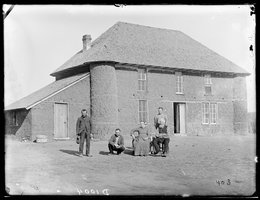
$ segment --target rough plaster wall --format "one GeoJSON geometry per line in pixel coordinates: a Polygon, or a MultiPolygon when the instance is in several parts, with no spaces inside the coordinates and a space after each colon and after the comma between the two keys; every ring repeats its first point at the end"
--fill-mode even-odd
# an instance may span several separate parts
{"type": "Polygon", "coordinates": [[[45,101],[41,103],[32,108],[31,107],[32,117],[32,138],[33,142],[36,138],[36,135],[45,135],[47,136],[49,140],[53,138],[53,126],[54,128],[53,122],[54,118],[53,113],[53,104],[48,102],[49,101],[45,101]]]}
{"type": "Polygon", "coordinates": [[[9,122],[12,120],[12,112],[14,111],[7,111],[5,116],[6,120],[6,130],[5,128],[6,134],[11,134],[15,135],[19,138],[22,139],[20,138],[26,137],[31,138],[31,114],[30,110],[22,109],[20,110],[16,110],[17,120],[17,126],[12,125],[11,126],[9,122]]]}
{"type": "Polygon", "coordinates": [[[148,92],[137,92],[138,84],[138,71],[122,70],[116,70],[117,75],[119,114],[119,120],[120,126],[124,131],[127,136],[131,129],[138,125],[138,99],[148,99],[148,106],[149,128],[154,132],[153,119],[157,112],[157,108],[160,106],[164,107],[164,111],[168,117],[169,133],[173,133],[174,129],[173,118],[173,102],[186,101],[186,131],[188,135],[202,135],[231,134],[233,131],[233,106],[232,102],[233,94],[233,79],[229,78],[222,78],[212,77],[212,96],[205,96],[204,81],[204,76],[196,76],[184,75],[184,94],[180,95],[176,94],[176,76],[173,74],[151,72],[147,74],[148,86],[148,92]],[[202,125],[202,116],[201,101],[218,102],[219,120],[217,125],[202,125]]]}
{"type": "Polygon", "coordinates": [[[116,72],[114,66],[109,64],[99,64],[97,65],[92,65],[90,69],[91,82],[91,94],[90,99],[91,97],[92,125],[92,132],[95,137],[102,139],[108,139],[114,131],[118,126],[118,98],[117,87],[116,72]]]}
{"type": "Polygon", "coordinates": [[[218,103],[217,106],[218,106],[217,123],[215,124],[202,124],[202,107],[201,103],[187,103],[186,106],[186,121],[187,119],[186,127],[188,135],[198,135],[196,136],[205,135],[220,135],[232,134],[233,132],[233,106],[232,102],[226,103],[228,102],[224,102],[222,103],[218,103]]]}
{"type": "Polygon", "coordinates": [[[74,85],[66,89],[44,101],[32,108],[33,118],[33,134],[34,140],[36,135],[41,134],[47,135],[49,140],[52,140],[54,135],[54,106],[55,102],[64,102],[68,103],[68,132],[69,138],[76,138],[76,124],[77,118],[81,116],[81,108],[85,108],[89,110],[90,106],[90,85],[89,80],[91,78],[87,77],[74,85]]]}
{"type": "Polygon", "coordinates": [[[247,115],[248,117],[247,102],[247,97],[246,82],[246,78],[244,77],[237,77],[235,78],[234,79],[234,123],[234,132],[237,134],[247,134],[248,132],[248,122],[247,115]]]}
{"type": "Polygon", "coordinates": [[[118,115],[119,121],[119,126],[122,132],[120,132],[124,135],[129,137],[130,131],[132,129],[138,126],[139,119],[138,118],[138,101],[136,97],[137,93],[136,95],[137,82],[133,81],[128,81],[137,79],[137,73],[136,71],[132,71],[116,70],[117,79],[118,95],[118,105],[119,111],[118,115]]]}
{"type": "Polygon", "coordinates": [[[233,78],[228,78],[212,77],[212,95],[205,95],[204,84],[204,76],[184,76],[185,100],[188,101],[195,101],[186,104],[186,117],[187,121],[186,126],[186,131],[188,135],[208,135],[229,134],[233,134],[233,122],[232,124],[233,116],[233,106],[232,102],[233,86],[233,78]],[[217,103],[218,107],[218,115],[217,124],[202,124],[202,107],[201,102],[208,102],[217,103]]]}

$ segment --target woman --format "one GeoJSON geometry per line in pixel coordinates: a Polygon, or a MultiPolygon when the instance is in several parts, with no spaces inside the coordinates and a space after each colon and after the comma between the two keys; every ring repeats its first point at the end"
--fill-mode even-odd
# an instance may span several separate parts
{"type": "Polygon", "coordinates": [[[150,147],[150,139],[148,131],[148,128],[146,126],[144,122],[141,122],[139,127],[131,131],[131,135],[133,139],[134,155],[136,156],[140,155],[141,156],[145,156],[149,155],[150,147]],[[136,132],[138,132],[138,135],[136,136],[133,134],[136,132]]]}

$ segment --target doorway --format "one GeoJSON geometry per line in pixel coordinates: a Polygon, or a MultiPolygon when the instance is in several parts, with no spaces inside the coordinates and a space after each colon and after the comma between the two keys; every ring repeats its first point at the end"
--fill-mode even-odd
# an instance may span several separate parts
{"type": "Polygon", "coordinates": [[[68,138],[68,104],[64,103],[55,103],[54,106],[54,137],[55,139],[64,138],[68,138]]]}
{"type": "Polygon", "coordinates": [[[185,118],[186,104],[184,103],[174,102],[173,105],[173,111],[174,127],[174,133],[177,134],[184,134],[186,133],[185,126],[186,128],[185,120],[186,122],[185,118]]]}

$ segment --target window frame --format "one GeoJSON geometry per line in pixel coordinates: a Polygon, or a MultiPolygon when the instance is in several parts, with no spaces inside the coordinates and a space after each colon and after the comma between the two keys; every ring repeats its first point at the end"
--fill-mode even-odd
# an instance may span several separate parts
{"type": "Polygon", "coordinates": [[[183,76],[181,72],[175,72],[176,80],[176,94],[184,94],[184,89],[183,84],[184,80],[183,82],[183,76]]]}
{"type": "Polygon", "coordinates": [[[204,88],[205,96],[208,96],[212,95],[212,82],[211,75],[209,74],[205,74],[204,77],[204,88]],[[206,88],[210,88],[210,93],[208,93],[206,92],[206,88]]]}
{"type": "Polygon", "coordinates": [[[12,111],[11,113],[11,117],[10,124],[8,125],[13,126],[18,126],[17,112],[16,111],[12,111]]]}
{"type": "Polygon", "coordinates": [[[217,124],[218,118],[218,106],[217,102],[202,102],[202,124],[206,125],[207,124],[213,124],[211,125],[217,124]],[[204,110],[204,105],[208,104],[206,105],[208,105],[208,113],[207,113],[204,112],[205,108],[204,110]],[[208,114],[208,118],[207,123],[204,117],[207,114],[208,114]],[[213,123],[213,115],[215,120],[213,123]],[[213,110],[213,104],[214,106],[214,113],[213,110]]]}
{"type": "Polygon", "coordinates": [[[210,103],[208,102],[202,102],[202,124],[210,124],[210,103]],[[205,112],[206,108],[204,105],[208,105],[208,112],[207,113],[205,112]],[[207,118],[203,118],[208,114],[208,118],[207,123],[205,119],[207,118]]]}
{"type": "Polygon", "coordinates": [[[138,69],[138,87],[137,91],[147,91],[147,69],[138,69]],[[142,83],[142,87],[140,87],[140,83],[142,83]]]}
{"type": "Polygon", "coordinates": [[[210,103],[210,123],[213,124],[217,124],[218,112],[217,103],[210,103]],[[215,118],[215,122],[213,122],[213,115],[215,118]],[[214,106],[214,114],[213,112],[213,108],[212,110],[213,107],[211,106],[214,106]]]}
{"type": "Polygon", "coordinates": [[[205,74],[204,77],[204,84],[207,85],[212,85],[212,81],[211,76],[210,74],[205,74]]]}
{"type": "Polygon", "coordinates": [[[212,89],[211,85],[205,85],[204,88],[206,97],[207,96],[213,95],[212,94],[212,89]],[[210,93],[207,92],[206,88],[210,88],[210,93]]]}
{"type": "Polygon", "coordinates": [[[145,120],[144,122],[147,123],[149,122],[148,109],[148,100],[146,99],[138,99],[138,120],[139,124],[141,122],[141,118],[145,120]],[[146,111],[142,111],[140,110],[141,106],[140,102],[145,102],[144,106],[145,105],[144,109],[145,107],[146,111]],[[142,112],[142,114],[147,113],[144,115],[140,118],[140,115],[142,112]],[[146,114],[146,119],[144,119],[144,117],[146,114]]]}

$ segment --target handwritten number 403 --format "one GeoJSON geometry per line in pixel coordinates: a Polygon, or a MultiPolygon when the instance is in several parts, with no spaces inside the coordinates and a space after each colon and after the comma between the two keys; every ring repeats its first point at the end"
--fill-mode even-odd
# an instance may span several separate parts
{"type": "Polygon", "coordinates": [[[231,183],[230,179],[227,179],[227,181],[222,181],[224,180],[219,181],[221,180],[216,180],[216,182],[219,186],[222,185],[231,185],[231,183]]]}

